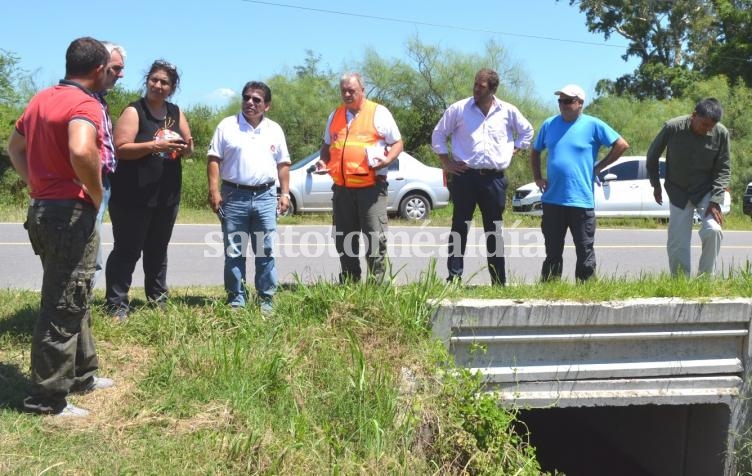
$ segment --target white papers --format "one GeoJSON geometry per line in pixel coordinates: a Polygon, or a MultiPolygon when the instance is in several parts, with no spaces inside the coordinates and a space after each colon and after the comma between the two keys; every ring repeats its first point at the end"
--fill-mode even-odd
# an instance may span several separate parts
{"type": "Polygon", "coordinates": [[[373,168],[378,166],[381,163],[386,160],[385,154],[385,150],[384,146],[374,146],[366,148],[366,153],[369,167],[373,168]]]}

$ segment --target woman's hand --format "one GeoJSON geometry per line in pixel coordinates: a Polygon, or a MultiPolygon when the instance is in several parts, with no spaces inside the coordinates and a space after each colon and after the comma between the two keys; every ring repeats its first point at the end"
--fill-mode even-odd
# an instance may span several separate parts
{"type": "MultiPolygon", "coordinates": [[[[181,138],[173,139],[163,139],[157,138],[152,141],[151,146],[151,152],[154,154],[159,154],[161,153],[169,155],[175,159],[179,155],[183,155],[192,151],[192,143],[190,144],[181,138]]],[[[188,139],[192,142],[192,138],[188,139]]]]}

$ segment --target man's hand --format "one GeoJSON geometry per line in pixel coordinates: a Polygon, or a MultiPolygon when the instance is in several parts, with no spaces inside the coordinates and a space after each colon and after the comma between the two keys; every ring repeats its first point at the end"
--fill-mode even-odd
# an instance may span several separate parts
{"type": "Polygon", "coordinates": [[[329,167],[328,169],[327,163],[320,159],[315,163],[315,168],[312,173],[323,175],[329,172],[329,167]]]}
{"type": "Polygon", "coordinates": [[[453,160],[447,156],[441,156],[441,163],[443,168],[447,173],[455,175],[460,175],[464,173],[468,168],[467,164],[453,160]]]}
{"type": "Polygon", "coordinates": [[[286,213],[290,205],[289,193],[284,193],[279,196],[278,200],[277,211],[279,215],[286,213]]]}
{"type": "Polygon", "coordinates": [[[218,210],[221,205],[222,201],[221,194],[218,190],[210,190],[208,196],[208,203],[213,212],[218,213],[218,210]]]}
{"type": "Polygon", "coordinates": [[[653,192],[654,198],[657,204],[662,205],[663,201],[662,200],[662,189],[660,185],[656,186],[655,185],[653,192]]]}
{"type": "Polygon", "coordinates": [[[541,192],[545,192],[547,188],[547,179],[541,178],[537,179],[535,179],[535,184],[537,185],[541,192]]]}
{"type": "Polygon", "coordinates": [[[706,208],[705,215],[706,216],[710,214],[717,223],[722,226],[723,224],[723,216],[720,205],[716,203],[711,201],[706,208]]]}

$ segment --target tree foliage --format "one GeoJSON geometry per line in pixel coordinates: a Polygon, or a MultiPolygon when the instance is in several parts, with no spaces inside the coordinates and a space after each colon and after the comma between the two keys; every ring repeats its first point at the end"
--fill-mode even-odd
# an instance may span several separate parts
{"type": "Polygon", "coordinates": [[[715,0],[716,25],[718,29],[718,37],[717,46],[708,51],[708,56],[703,71],[705,75],[725,75],[733,80],[740,79],[748,86],[752,86],[752,0],[715,0]]]}
{"type": "Polygon", "coordinates": [[[630,94],[636,97],[664,99],[684,96],[693,82],[715,75],[724,75],[733,80],[741,77],[749,87],[752,80],[752,69],[750,40],[752,33],[752,0],[569,0],[570,5],[578,5],[579,10],[585,13],[589,31],[603,34],[606,40],[615,34],[624,38],[629,42],[622,59],[639,58],[640,64],[634,72],[614,80],[604,79],[599,82],[597,90],[600,94],[630,94]]]}
{"type": "MultiPolygon", "coordinates": [[[[475,73],[482,67],[491,67],[500,73],[501,82],[496,96],[517,106],[536,128],[549,116],[557,113],[552,93],[550,107],[534,97],[523,69],[510,60],[501,45],[491,42],[481,52],[465,53],[424,43],[416,37],[407,42],[405,58],[401,59],[384,58],[373,50],[365,50],[362,61],[349,68],[363,73],[368,97],[387,106],[393,114],[401,130],[407,151],[426,163],[438,165],[430,144],[432,129],[449,104],[471,95],[475,73]]],[[[732,140],[732,189],[737,204],[747,182],[752,178],[752,127],[752,92],[743,81],[719,76],[700,80],[703,73],[695,69],[671,68],[657,61],[641,65],[646,76],[662,82],[661,87],[671,91],[664,100],[656,100],[649,95],[604,95],[587,105],[586,112],[601,118],[614,127],[632,146],[629,154],[642,155],[666,119],[691,112],[697,100],[710,96],[717,97],[725,108],[723,123],[730,129],[732,140]]],[[[340,75],[322,67],[320,57],[309,50],[303,64],[264,80],[272,87],[273,97],[269,117],[280,123],[285,132],[293,163],[320,148],[327,116],[340,104],[338,81],[340,75]]],[[[184,205],[191,207],[205,207],[206,175],[206,152],[211,137],[220,119],[239,112],[240,104],[235,100],[220,110],[200,105],[185,109],[194,138],[196,152],[186,162],[184,169],[184,205]]],[[[33,83],[16,69],[17,58],[1,52],[0,84],[10,84],[10,90],[4,97],[19,97],[16,104],[0,101],[0,142],[3,154],[7,139],[28,95],[28,85],[33,83]]],[[[22,203],[25,197],[22,185],[6,159],[0,161],[0,196],[5,203],[22,203]]],[[[531,180],[527,154],[523,151],[515,156],[507,172],[510,190],[531,180]]],[[[141,91],[129,91],[118,86],[107,96],[113,120],[117,120],[123,108],[131,101],[141,96],[141,91]]],[[[657,86],[635,77],[624,88],[641,88],[648,91],[657,86]]],[[[731,5],[741,5],[741,0],[722,0],[731,5]]],[[[737,19],[734,24],[749,27],[745,22],[737,19]]]]}
{"type": "Polygon", "coordinates": [[[327,118],[329,114],[340,102],[337,79],[332,72],[321,70],[320,57],[309,50],[302,66],[295,67],[295,74],[286,76],[278,74],[269,79],[268,83],[274,93],[272,103],[268,116],[282,125],[293,162],[301,159],[320,148],[327,118]]]}
{"type": "MultiPolygon", "coordinates": [[[[405,149],[427,162],[436,164],[436,160],[429,148],[433,129],[446,108],[453,102],[471,95],[474,78],[477,71],[485,66],[498,71],[501,81],[497,95],[505,100],[517,104],[517,100],[529,99],[530,85],[521,67],[512,61],[503,46],[493,41],[488,42],[481,53],[464,53],[423,43],[419,38],[414,37],[407,42],[407,60],[385,59],[373,50],[367,50],[360,68],[367,82],[367,93],[370,98],[385,105],[392,111],[405,141],[405,149]]],[[[531,99],[530,104],[537,112],[543,108],[531,99]]]]}

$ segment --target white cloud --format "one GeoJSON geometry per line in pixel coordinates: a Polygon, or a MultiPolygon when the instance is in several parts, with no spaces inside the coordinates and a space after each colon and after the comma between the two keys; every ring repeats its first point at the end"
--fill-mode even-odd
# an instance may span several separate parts
{"type": "Polygon", "coordinates": [[[201,102],[206,105],[214,107],[218,106],[222,107],[228,104],[228,102],[239,96],[233,89],[227,88],[219,88],[214,90],[205,96],[201,102]]]}

